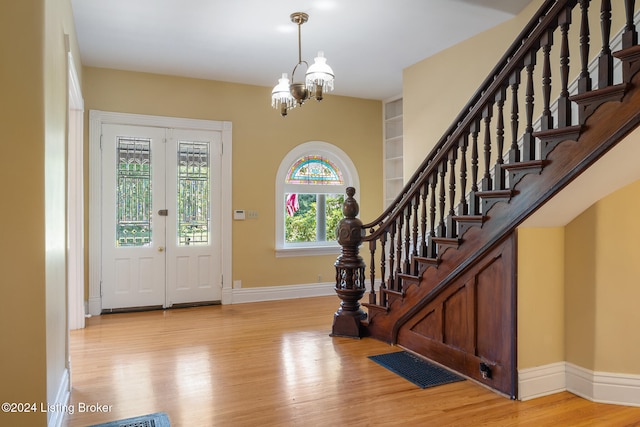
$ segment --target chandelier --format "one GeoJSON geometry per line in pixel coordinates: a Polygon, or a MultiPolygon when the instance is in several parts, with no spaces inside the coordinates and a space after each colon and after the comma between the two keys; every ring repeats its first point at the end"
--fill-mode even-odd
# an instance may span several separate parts
{"type": "Polygon", "coordinates": [[[323,92],[333,91],[334,77],[333,71],[330,66],[326,64],[326,59],[323,52],[319,50],[318,55],[314,60],[314,63],[310,67],[307,62],[302,60],[301,49],[301,25],[308,21],[308,14],[301,12],[295,12],[290,15],[291,21],[298,25],[298,62],[293,69],[290,82],[286,73],[283,73],[277,84],[272,91],[272,108],[279,109],[282,116],[286,116],[288,111],[294,108],[298,105],[302,105],[308,99],[314,98],[318,101],[323,100],[323,92]],[[303,64],[307,67],[304,81],[300,82],[296,82],[295,77],[296,69],[303,64]]]}

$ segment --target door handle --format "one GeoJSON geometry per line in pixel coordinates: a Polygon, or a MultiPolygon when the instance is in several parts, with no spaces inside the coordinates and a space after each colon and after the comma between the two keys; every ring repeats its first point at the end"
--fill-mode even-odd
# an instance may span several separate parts
{"type": "Polygon", "coordinates": [[[158,210],[158,215],[163,216],[168,216],[168,209],[160,209],[162,210],[158,210]]]}
{"type": "Polygon", "coordinates": [[[158,252],[164,252],[164,247],[160,246],[159,248],[158,246],[158,252]]]}

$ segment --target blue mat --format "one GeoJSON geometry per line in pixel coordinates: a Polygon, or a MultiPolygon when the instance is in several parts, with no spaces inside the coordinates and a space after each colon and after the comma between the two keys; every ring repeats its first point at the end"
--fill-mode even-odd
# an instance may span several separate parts
{"type": "Polygon", "coordinates": [[[160,412],[147,415],[136,417],[119,420],[91,426],[89,427],[170,427],[169,419],[166,413],[160,412]]]}
{"type": "Polygon", "coordinates": [[[373,361],[422,388],[434,387],[435,386],[464,380],[465,379],[445,369],[430,363],[405,351],[378,355],[368,357],[373,361]]]}

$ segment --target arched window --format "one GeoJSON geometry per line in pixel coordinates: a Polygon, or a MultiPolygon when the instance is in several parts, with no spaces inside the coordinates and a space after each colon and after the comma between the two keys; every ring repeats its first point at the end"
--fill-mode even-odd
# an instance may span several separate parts
{"type": "Polygon", "coordinates": [[[280,165],[276,179],[276,255],[280,257],[339,253],[339,246],[336,241],[335,230],[337,223],[342,217],[342,206],[347,186],[359,187],[359,181],[355,167],[347,155],[339,148],[329,143],[318,141],[311,141],[298,146],[287,154],[280,165]]]}

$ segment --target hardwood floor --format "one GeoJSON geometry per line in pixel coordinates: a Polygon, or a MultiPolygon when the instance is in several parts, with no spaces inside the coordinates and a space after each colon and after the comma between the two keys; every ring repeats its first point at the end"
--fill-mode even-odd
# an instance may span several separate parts
{"type": "Polygon", "coordinates": [[[468,380],[423,390],[367,359],[371,355],[399,350],[372,339],[329,338],[333,313],[340,303],[336,296],[294,300],[97,316],[88,320],[86,329],[71,332],[72,390],[70,403],[75,411],[65,417],[64,426],[84,426],[156,412],[167,412],[173,426],[361,426],[378,425],[467,426],[640,426],[640,408],[635,408],[593,403],[566,392],[525,402],[512,401],[468,380]],[[105,405],[106,412],[88,412],[90,404],[105,405]]]}

